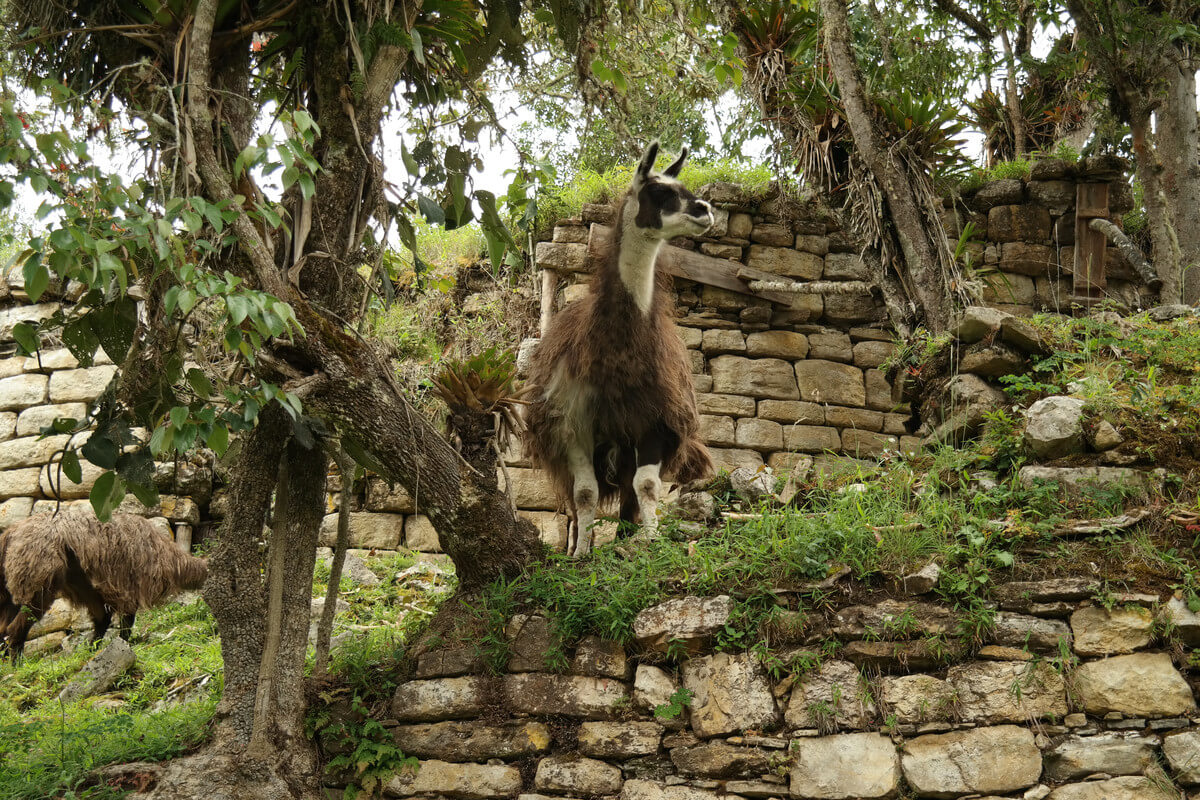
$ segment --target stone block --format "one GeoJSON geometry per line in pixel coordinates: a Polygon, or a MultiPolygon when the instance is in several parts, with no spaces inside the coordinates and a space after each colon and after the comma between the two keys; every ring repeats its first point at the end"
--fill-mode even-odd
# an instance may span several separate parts
{"type": "Polygon", "coordinates": [[[749,654],[718,653],[713,655],[689,659],[683,666],[683,685],[692,693],[691,726],[696,735],[704,739],[750,729],[771,729],[779,722],[779,713],[765,673],[757,658],[749,654]]]}
{"type": "Polygon", "coordinates": [[[722,779],[756,777],[769,769],[769,759],[768,752],[758,748],[733,745],[719,739],[689,747],[675,747],[670,752],[671,760],[680,774],[699,778],[722,779]]]}
{"type": "Polygon", "coordinates": [[[483,678],[468,676],[409,681],[400,685],[395,692],[392,703],[392,717],[401,722],[427,722],[478,717],[483,713],[485,700],[485,686],[483,678]]]}
{"type": "Polygon", "coordinates": [[[702,346],[704,330],[697,328],[676,326],[675,330],[681,340],[688,349],[698,349],[702,346]]]}
{"type": "Polygon", "coordinates": [[[1099,715],[1115,712],[1146,718],[1176,717],[1196,713],[1196,704],[1189,686],[1166,653],[1135,653],[1082,664],[1075,670],[1074,687],[1079,707],[1088,714],[1099,715]]]}
{"type": "Polygon", "coordinates": [[[870,281],[872,277],[869,267],[858,254],[850,253],[829,253],[825,258],[825,266],[823,276],[824,280],[839,280],[870,281]]]}
{"type": "Polygon", "coordinates": [[[793,742],[794,765],[790,774],[791,797],[806,800],[851,800],[857,798],[889,798],[895,796],[899,790],[900,765],[896,750],[889,738],[876,733],[854,733],[841,735],[798,739],[793,742]]]}
{"type": "Polygon", "coordinates": [[[820,256],[824,256],[829,253],[830,245],[830,241],[828,237],[823,235],[809,234],[798,234],[795,238],[794,248],[797,250],[820,256]]]}
{"type": "Polygon", "coordinates": [[[509,468],[507,472],[512,483],[510,489],[517,507],[521,509],[546,510],[558,510],[562,505],[549,479],[544,471],[535,469],[509,468]]]}
{"type": "Polygon", "coordinates": [[[617,800],[728,800],[728,795],[720,794],[714,791],[684,785],[667,784],[659,781],[646,780],[634,778],[626,781],[617,800]]]}
{"type": "Polygon", "coordinates": [[[81,474],[79,483],[74,483],[60,468],[61,456],[53,456],[51,462],[41,469],[39,480],[39,487],[43,496],[53,499],[71,500],[88,498],[95,483],[106,470],[82,458],[79,459],[81,474]]]}
{"type": "Polygon", "coordinates": [[[6,441],[14,437],[18,418],[17,412],[8,411],[6,412],[0,412],[0,442],[6,441]]]}
{"type": "Polygon", "coordinates": [[[1017,723],[1048,717],[1062,718],[1067,714],[1066,691],[1062,676],[1046,662],[1029,663],[1005,661],[1001,662],[977,662],[951,667],[947,676],[947,681],[956,694],[959,711],[963,721],[990,724],[1009,722],[1017,723]]]}
{"type": "Polygon", "coordinates": [[[1086,657],[1098,657],[1129,653],[1147,646],[1152,638],[1153,617],[1148,609],[1139,607],[1106,609],[1101,607],[1085,607],[1074,612],[1069,619],[1074,639],[1074,649],[1077,654],[1086,657]]]}
{"type": "MultiPolygon", "coordinates": [[[[1194,786],[1200,784],[1200,731],[1191,730],[1168,735],[1164,738],[1162,744],[1163,752],[1175,774],[1176,780],[1183,785],[1194,786]]],[[[1118,773],[1112,770],[1095,770],[1108,772],[1112,774],[1132,774],[1132,772],[1118,773]]]]}
{"type": "Polygon", "coordinates": [[[699,414],[718,415],[725,415],[743,417],[755,417],[756,403],[754,399],[740,395],[732,394],[697,393],[696,398],[699,414]]]}
{"type": "Polygon", "coordinates": [[[596,636],[587,636],[578,644],[571,666],[572,673],[596,677],[604,677],[624,680],[628,677],[629,665],[624,648],[619,642],[602,639],[596,636]]]}
{"type": "Polygon", "coordinates": [[[736,446],[736,433],[734,420],[730,417],[701,414],[699,418],[699,432],[702,439],[710,446],[736,446]]]}
{"type": "Polygon", "coordinates": [[[619,791],[624,783],[620,769],[602,761],[590,758],[568,755],[552,755],[541,760],[538,764],[534,780],[534,790],[561,793],[574,793],[584,796],[611,795],[619,791]]]}
{"type": "Polygon", "coordinates": [[[1068,784],[1058,787],[1049,793],[1046,800],[1178,800],[1180,794],[1165,789],[1157,782],[1142,776],[1125,776],[1113,778],[1068,784]]]}
{"type": "Polygon", "coordinates": [[[20,374],[0,379],[0,410],[18,410],[33,406],[44,404],[48,397],[49,376],[34,374],[20,374]]]}
{"type": "Polygon", "coordinates": [[[730,212],[728,222],[727,237],[748,240],[753,228],[753,222],[752,218],[749,214],[737,212],[730,212]]]}
{"type": "Polygon", "coordinates": [[[853,363],[860,368],[867,369],[878,367],[886,362],[895,352],[895,346],[892,342],[864,341],[855,344],[853,350],[853,363]]]}
{"type": "Polygon", "coordinates": [[[710,329],[704,331],[702,335],[702,348],[705,354],[745,353],[747,349],[745,338],[740,330],[728,330],[710,329]]]}
{"type": "Polygon", "coordinates": [[[1003,304],[1032,305],[1037,297],[1033,278],[1015,273],[996,272],[984,277],[983,301],[1003,304]]]}
{"type": "Polygon", "coordinates": [[[796,294],[789,305],[777,309],[771,320],[771,325],[788,325],[809,323],[821,317],[824,311],[824,300],[822,295],[816,294],[796,294]]]}
{"type": "Polygon", "coordinates": [[[783,446],[783,428],[778,422],[752,417],[738,419],[736,423],[735,444],[739,447],[765,452],[780,450],[783,446]]]}
{"type": "Polygon", "coordinates": [[[559,638],[552,621],[541,615],[516,614],[506,624],[505,635],[509,645],[509,657],[506,668],[509,673],[524,672],[535,672],[549,668],[545,660],[559,648],[559,638]]]}
{"type": "Polygon", "coordinates": [[[1006,242],[1001,245],[999,265],[1001,271],[1033,277],[1046,277],[1057,265],[1057,252],[1049,245],[1020,242],[1006,242]]]}
{"type": "Polygon", "coordinates": [[[572,675],[561,675],[541,673],[521,673],[504,676],[503,683],[509,708],[514,712],[533,715],[559,715],[589,719],[611,719],[619,714],[622,706],[628,704],[629,696],[622,682],[611,679],[572,675]]]}
{"type": "Polygon", "coordinates": [[[1036,784],[1042,771],[1041,755],[1030,730],[1010,725],[1002,725],[917,737],[905,742],[900,752],[903,775],[916,795],[925,797],[948,798],[966,794],[998,795],[1018,791],[1036,784]]]}
{"type": "Polygon", "coordinates": [[[967,203],[972,210],[983,212],[1002,204],[1019,204],[1024,198],[1024,185],[1020,179],[1010,178],[990,181],[979,188],[967,203]]]}
{"type": "Polygon", "coordinates": [[[787,450],[805,453],[819,453],[827,451],[838,451],[841,447],[841,437],[838,429],[830,427],[805,425],[793,425],[784,428],[784,445],[787,450]]]}
{"type": "Polygon", "coordinates": [[[737,469],[745,467],[756,469],[764,464],[761,453],[752,450],[733,448],[713,448],[709,449],[710,455],[717,471],[731,472],[737,469]]]}
{"type": "Polygon", "coordinates": [[[550,729],[541,722],[521,721],[507,722],[495,725],[472,721],[454,721],[396,726],[391,732],[394,739],[405,755],[423,759],[436,759],[448,762],[481,761],[494,758],[507,759],[522,757],[548,751],[551,741],[550,729]]]}
{"type": "Polygon", "coordinates": [[[30,360],[23,356],[16,355],[12,355],[4,358],[0,358],[0,379],[6,378],[21,374],[26,371],[26,367],[27,361],[31,361],[36,369],[37,364],[36,360],[30,360]]]}
{"type": "MultiPolygon", "coordinates": [[[[404,529],[404,515],[362,512],[352,512],[349,516],[350,547],[364,549],[382,549],[395,550],[401,546],[404,529]]],[[[325,515],[321,524],[318,542],[319,546],[332,547],[336,544],[338,514],[334,513],[325,515]]]]}
{"type": "Polygon", "coordinates": [[[823,318],[831,323],[840,326],[862,323],[877,322],[883,320],[886,316],[884,306],[868,293],[856,293],[846,294],[840,293],[823,296],[823,318]]]}
{"type": "Polygon", "coordinates": [[[803,334],[790,331],[773,330],[751,333],[746,338],[746,353],[753,357],[768,357],[781,358],[789,361],[803,359],[809,355],[809,343],[807,337],[803,334]]]}
{"type": "Polygon", "coordinates": [[[1058,783],[1084,779],[1093,774],[1124,775],[1140,774],[1153,762],[1156,742],[1154,738],[1133,734],[1109,732],[1093,736],[1071,736],[1055,744],[1044,756],[1045,773],[1043,779],[1058,783]]]}
{"type": "Polygon", "coordinates": [[[827,361],[811,359],[795,363],[795,372],[800,398],[806,401],[847,406],[865,406],[866,394],[862,370],[854,366],[827,361]]]}
{"type": "Polygon", "coordinates": [[[853,428],[865,431],[879,432],[882,428],[884,416],[881,412],[858,408],[851,408],[839,406],[828,406],[825,410],[825,421],[827,425],[842,428],[853,428]]]}
{"type": "Polygon", "coordinates": [[[1060,653],[1063,645],[1070,647],[1072,640],[1070,627],[1061,621],[999,611],[994,618],[991,641],[999,646],[1022,648],[1034,653],[1052,655],[1060,653]]]}
{"type": "Polygon", "coordinates": [[[406,517],[403,524],[404,546],[413,551],[438,553],[442,552],[438,534],[429,518],[422,514],[413,514],[406,517]]]}
{"type": "Polygon", "coordinates": [[[1016,205],[1008,204],[995,206],[988,211],[988,239],[997,242],[1014,242],[1049,243],[1051,222],[1048,210],[1040,206],[1030,204],[1016,205]]]}
{"type": "Polygon", "coordinates": [[[960,372],[995,378],[1024,372],[1026,368],[1026,360],[1023,354],[1006,345],[994,342],[989,344],[981,342],[969,346],[963,350],[959,366],[960,372]]]}
{"type": "MultiPolygon", "coordinates": [[[[20,322],[38,323],[51,317],[62,310],[62,303],[48,302],[28,305],[18,305],[0,311],[0,340],[11,341],[13,328],[20,322]]],[[[16,270],[9,273],[10,277],[19,276],[22,270],[16,270]]],[[[35,363],[37,359],[29,359],[35,363]]]]}
{"type": "Polygon", "coordinates": [[[1075,205],[1076,199],[1076,186],[1073,181],[1057,180],[1030,180],[1026,186],[1031,200],[1047,208],[1053,214],[1062,214],[1075,205]]]}
{"type": "Polygon", "coordinates": [[[830,660],[822,663],[818,669],[803,674],[793,688],[785,715],[785,724],[791,728],[816,728],[826,733],[838,730],[869,728],[876,720],[878,712],[863,677],[856,666],[846,661],[830,660]]]}
{"type": "Polygon", "coordinates": [[[881,695],[887,713],[895,715],[898,724],[918,724],[951,720],[955,697],[953,689],[948,682],[928,675],[917,674],[913,675],[883,677],[881,695]]]}
{"type": "MultiPolygon", "coordinates": [[[[1166,604],[1166,613],[1174,628],[1175,634],[1189,647],[1200,647],[1200,613],[1192,610],[1187,601],[1180,598],[1171,597],[1166,604]]],[[[1,522],[0,527],[4,527],[1,522]]]]}
{"type": "Polygon", "coordinates": [[[539,242],[536,246],[536,261],[540,267],[553,269],[559,272],[589,272],[587,256],[587,243],[545,242],[539,242]]]}
{"type": "Polygon", "coordinates": [[[1026,413],[1025,440],[1038,457],[1049,460],[1059,458],[1082,451],[1083,445],[1082,417],[1085,401],[1077,397],[1051,396],[1037,401],[1030,406],[1026,413]]]}
{"type": "Polygon", "coordinates": [[[654,709],[660,706],[669,704],[672,697],[678,689],[677,683],[673,677],[663,669],[646,664],[638,664],[635,671],[633,701],[634,707],[640,711],[653,713],[654,709]]]}
{"type": "Polygon", "coordinates": [[[386,481],[380,478],[371,477],[366,481],[366,498],[365,507],[367,511],[411,514],[416,511],[415,501],[403,487],[397,484],[390,487],[386,481]]]}
{"type": "Polygon", "coordinates": [[[100,396],[115,374],[117,367],[110,365],[82,369],[59,371],[52,374],[49,379],[49,399],[51,403],[89,402],[100,396]]]}
{"type": "Polygon", "coordinates": [[[820,279],[826,262],[821,256],[784,247],[772,247],[760,245],[751,245],[746,262],[748,267],[788,278],[807,281],[820,279]]]}
{"type": "Polygon", "coordinates": [[[742,245],[706,242],[700,245],[700,251],[705,254],[718,258],[740,261],[743,253],[743,249],[742,245]]]}
{"type": "Polygon", "coordinates": [[[866,406],[872,410],[885,411],[890,411],[894,409],[900,404],[894,390],[893,384],[888,380],[886,375],[883,371],[876,369],[864,369],[864,382],[866,397],[866,406]]]}
{"type": "Polygon", "coordinates": [[[579,751],[582,755],[594,758],[623,760],[657,753],[660,745],[664,730],[663,726],[653,722],[583,722],[579,728],[578,737],[579,751]]]}
{"type": "Polygon", "coordinates": [[[585,283],[576,283],[564,286],[562,291],[563,295],[562,303],[564,307],[583,299],[590,293],[590,287],[585,283]]]}
{"type": "Polygon", "coordinates": [[[784,225],[773,223],[758,223],[753,226],[750,235],[751,241],[758,242],[767,245],[786,248],[792,246],[794,242],[794,237],[790,229],[784,225]]]}
{"type": "Polygon", "coordinates": [[[705,371],[706,361],[702,352],[695,350],[686,350],[690,371],[694,374],[703,374],[705,371]]]}
{"type": "Polygon", "coordinates": [[[583,224],[564,224],[561,222],[553,229],[552,241],[558,243],[577,243],[586,244],[589,237],[590,227],[583,224]]]}
{"type": "Polygon", "coordinates": [[[1002,322],[1008,315],[1004,312],[988,306],[969,306],[964,308],[951,327],[951,333],[963,343],[970,344],[981,340],[991,335],[998,330],[1002,322]]]}
{"type": "Polygon", "coordinates": [[[33,436],[14,439],[0,443],[0,470],[12,470],[25,467],[32,467],[44,465],[49,461],[52,455],[67,445],[70,439],[69,435],[53,435],[43,439],[33,436]]]}
{"type": "Polygon", "coordinates": [[[13,497],[0,502],[0,532],[31,515],[34,503],[33,498],[23,497],[13,497]]]}
{"type": "Polygon", "coordinates": [[[633,625],[634,636],[641,646],[665,653],[669,647],[682,645],[690,651],[696,651],[709,642],[712,636],[726,624],[733,609],[733,600],[728,596],[723,595],[711,598],[691,596],[670,600],[642,611],[636,616],[633,625]]]}
{"type": "Polygon", "coordinates": [[[842,362],[849,362],[853,360],[853,346],[849,336],[843,333],[834,332],[813,333],[808,337],[809,351],[808,358],[842,362]]]}
{"type": "Polygon", "coordinates": [[[522,787],[521,775],[517,768],[508,766],[465,763],[451,763],[435,760],[421,761],[415,773],[405,770],[388,781],[383,791],[390,797],[438,796],[449,797],[458,800],[489,800],[493,798],[508,798],[514,796],[522,787]]]}
{"type": "Polygon", "coordinates": [[[760,400],[758,404],[757,417],[787,424],[823,425],[825,421],[825,412],[823,407],[816,403],[801,401],[771,400],[760,400]]]}
{"type": "Polygon", "coordinates": [[[16,419],[15,430],[15,435],[19,437],[40,435],[42,428],[50,426],[57,418],[75,419],[79,421],[85,418],[87,414],[87,406],[83,403],[70,403],[66,404],[30,407],[20,412],[16,419]]]}
{"type": "Polygon", "coordinates": [[[713,380],[713,390],[718,393],[741,394],[760,398],[790,400],[801,399],[796,382],[796,375],[790,363],[780,359],[768,358],[752,359],[729,355],[713,358],[709,364],[713,380]]]}
{"type": "Polygon", "coordinates": [[[846,454],[860,458],[875,457],[881,456],[887,453],[895,453],[899,451],[899,441],[897,437],[889,435],[847,428],[841,431],[841,448],[846,454]]]}

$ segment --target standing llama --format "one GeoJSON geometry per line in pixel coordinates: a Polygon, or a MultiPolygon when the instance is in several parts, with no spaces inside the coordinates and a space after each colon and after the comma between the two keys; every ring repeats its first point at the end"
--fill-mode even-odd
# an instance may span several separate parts
{"type": "Polygon", "coordinates": [[[21,521],[0,534],[0,653],[6,646],[13,661],[21,654],[30,628],[42,617],[56,598],[65,597],[73,606],[86,608],[94,626],[93,641],[101,639],[110,627],[112,613],[119,615],[119,634],[128,641],[136,612],[159,604],[180,591],[200,588],[206,578],[206,560],[183,553],[141,516],[117,513],[104,524],[88,511],[67,511],[57,514],[40,514],[21,521]]]}
{"type": "Polygon", "coordinates": [[[676,331],[669,275],[656,272],[655,259],[663,242],[677,236],[703,234],[713,223],[712,207],[686,190],[676,178],[687,156],[687,148],[662,174],[652,171],[659,146],[656,141],[647,148],[618,207],[613,246],[604,263],[597,265],[588,295],[554,317],[533,358],[530,371],[533,400],[528,408],[525,447],[535,463],[546,469],[559,496],[564,499],[573,519],[574,545],[568,548],[575,557],[585,556],[591,548],[597,506],[619,494],[621,520],[639,524],[653,536],[664,476],[681,484],[709,476],[714,465],[700,435],[694,392],[686,351],[676,331]]]}

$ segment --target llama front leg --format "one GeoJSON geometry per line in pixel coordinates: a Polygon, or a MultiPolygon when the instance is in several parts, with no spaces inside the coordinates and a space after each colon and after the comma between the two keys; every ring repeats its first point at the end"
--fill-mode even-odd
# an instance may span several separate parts
{"type": "Polygon", "coordinates": [[[663,484],[661,478],[661,463],[639,465],[634,477],[633,484],[638,502],[641,520],[641,532],[643,538],[652,539],[657,535],[658,521],[657,511],[662,492],[663,484]]]}
{"type": "Polygon", "coordinates": [[[599,486],[595,473],[590,449],[575,446],[568,453],[568,462],[573,478],[572,498],[575,506],[575,522],[576,538],[571,555],[576,558],[586,556],[590,551],[594,532],[592,528],[595,521],[596,510],[599,498],[599,486]]]}

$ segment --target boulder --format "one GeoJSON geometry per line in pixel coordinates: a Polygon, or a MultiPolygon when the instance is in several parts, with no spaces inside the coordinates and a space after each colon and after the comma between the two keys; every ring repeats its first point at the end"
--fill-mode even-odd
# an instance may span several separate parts
{"type": "Polygon", "coordinates": [[[1173,664],[1169,655],[1162,653],[1137,653],[1084,663],[1077,668],[1074,678],[1075,690],[1080,708],[1089,714],[1102,715],[1113,712],[1148,718],[1173,717],[1196,713],[1196,704],[1189,685],[1173,664]]]}
{"type": "Polygon", "coordinates": [[[1046,800],[1178,800],[1178,793],[1168,791],[1157,782],[1142,776],[1124,776],[1110,779],[1068,784],[1058,787],[1047,796],[1046,800]]]}
{"type": "Polygon", "coordinates": [[[683,685],[692,693],[691,710],[691,724],[695,733],[702,738],[734,733],[747,729],[771,728],[779,723],[779,713],[764,670],[756,658],[749,654],[718,653],[713,655],[689,660],[683,665],[683,685]]]}
{"type": "Polygon", "coordinates": [[[1148,609],[1140,607],[1107,609],[1100,607],[1086,607],[1074,612],[1069,619],[1074,637],[1074,651],[1083,657],[1096,657],[1130,653],[1148,645],[1152,638],[1153,616],[1148,609]]]}
{"type": "Polygon", "coordinates": [[[90,659],[59,693],[58,700],[65,705],[81,699],[103,693],[111,687],[119,677],[133,667],[136,658],[128,643],[122,638],[117,637],[112,639],[106,647],[90,659]]]}
{"type": "Polygon", "coordinates": [[[954,691],[948,682],[929,675],[917,674],[882,678],[882,698],[887,714],[894,715],[898,724],[917,724],[950,720],[955,701],[954,691]]]}
{"type": "Polygon", "coordinates": [[[819,668],[804,674],[795,684],[785,716],[785,723],[791,728],[817,728],[825,732],[832,732],[841,729],[866,729],[873,723],[878,712],[858,668],[848,661],[829,660],[823,662],[819,668]]]}
{"type": "Polygon", "coordinates": [[[901,762],[905,779],[918,796],[949,798],[965,794],[1004,794],[1027,788],[1037,783],[1042,771],[1042,760],[1031,730],[1011,725],[970,729],[943,734],[919,736],[906,742],[901,749],[901,762]]]}
{"type": "Polygon", "coordinates": [[[1045,779],[1056,783],[1083,779],[1092,774],[1103,773],[1110,775],[1133,775],[1142,773],[1153,761],[1156,742],[1154,738],[1131,734],[1108,732],[1093,736],[1071,736],[1059,742],[1044,754],[1045,779]]]}
{"type": "Polygon", "coordinates": [[[1163,751],[1179,783],[1190,786],[1200,785],[1200,731],[1190,730],[1169,735],[1164,738],[1162,744],[1163,751]]]}
{"type": "Polygon", "coordinates": [[[987,306],[969,306],[964,308],[957,320],[952,324],[951,333],[962,343],[969,344],[977,342],[999,330],[1002,322],[1011,315],[1006,312],[987,306]]]}
{"type": "Polygon", "coordinates": [[[1066,690],[1062,676],[1045,662],[1027,663],[1016,661],[976,662],[949,668],[947,680],[956,695],[958,708],[964,721],[991,724],[1003,722],[1020,722],[1047,717],[1061,718],[1067,713],[1066,690]]]}
{"type": "Polygon", "coordinates": [[[795,761],[790,774],[791,797],[806,800],[850,800],[854,798],[890,798],[898,793],[900,772],[896,750],[890,739],[876,733],[854,733],[841,735],[792,740],[792,751],[795,761]]]}
{"type": "Polygon", "coordinates": [[[693,651],[697,650],[728,622],[733,609],[733,599],[723,595],[712,598],[707,598],[691,596],[668,601],[640,612],[636,617],[633,624],[634,637],[643,646],[665,653],[669,647],[682,645],[693,651]]]}
{"type": "Polygon", "coordinates": [[[1039,458],[1050,460],[1083,451],[1083,437],[1082,418],[1085,401],[1079,398],[1064,396],[1052,396],[1037,401],[1026,411],[1025,441],[1039,458]]]}

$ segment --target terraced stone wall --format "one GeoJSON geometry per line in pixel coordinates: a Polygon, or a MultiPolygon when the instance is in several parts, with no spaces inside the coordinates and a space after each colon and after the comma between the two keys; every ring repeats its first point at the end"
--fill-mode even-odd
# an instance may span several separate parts
{"type": "Polygon", "coordinates": [[[386,720],[400,749],[421,760],[420,770],[392,778],[384,794],[393,797],[510,798],[619,798],[623,800],[715,800],[719,798],[801,798],[808,800],[908,797],[1003,797],[1033,800],[1164,800],[1194,795],[1200,785],[1200,720],[1195,699],[1200,676],[1188,655],[1200,642],[1200,617],[1171,595],[1126,594],[1109,608],[1093,602],[1097,586],[1088,578],[1001,584],[992,595],[997,607],[990,635],[970,648],[955,633],[963,618],[942,604],[917,596],[933,583],[912,582],[908,597],[850,606],[781,623],[773,659],[711,650],[711,643],[735,606],[729,597],[675,599],[641,613],[633,626],[638,641],[629,648],[589,636],[567,649],[569,668],[550,672],[543,659],[556,648],[552,621],[541,617],[516,616],[509,625],[510,658],[504,675],[487,675],[472,644],[421,656],[412,679],[399,686],[386,720]],[[780,679],[764,666],[780,660],[809,664],[780,679]],[[680,687],[690,692],[690,702],[679,707],[680,687]]]}

